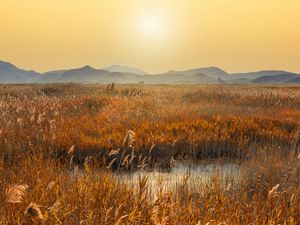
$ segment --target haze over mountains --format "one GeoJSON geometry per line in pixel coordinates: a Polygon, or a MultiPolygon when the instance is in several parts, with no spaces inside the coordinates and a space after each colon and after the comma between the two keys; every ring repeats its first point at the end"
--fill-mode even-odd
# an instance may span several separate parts
{"type": "Polygon", "coordinates": [[[300,84],[300,75],[286,71],[274,70],[268,70],[256,72],[230,74],[219,68],[215,67],[199,68],[182,71],[172,71],[160,74],[149,74],[141,70],[124,66],[115,65],[98,69],[87,66],[79,68],[64,70],[52,71],[44,73],[39,73],[32,70],[29,71],[21,69],[8,62],[0,61],[0,83],[56,83],[67,82],[90,83],[134,83],[157,84],[186,84],[209,83],[250,83],[261,84],[259,83],[282,84],[294,83],[300,84]]]}

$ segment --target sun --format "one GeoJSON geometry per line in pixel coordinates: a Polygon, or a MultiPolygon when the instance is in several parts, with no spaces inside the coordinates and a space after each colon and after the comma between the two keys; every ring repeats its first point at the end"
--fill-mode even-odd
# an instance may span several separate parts
{"type": "Polygon", "coordinates": [[[141,10],[137,13],[131,15],[130,22],[130,28],[131,32],[128,32],[128,40],[135,46],[139,46],[139,50],[143,49],[143,51],[150,55],[153,55],[158,52],[161,54],[162,51],[166,51],[170,49],[174,49],[174,40],[179,37],[177,30],[177,19],[170,13],[166,10],[163,11],[159,10],[141,10]]]}
{"type": "Polygon", "coordinates": [[[150,38],[157,38],[162,36],[164,29],[165,26],[163,18],[157,15],[146,15],[148,16],[143,16],[139,21],[139,28],[141,33],[146,36],[150,38]]]}
{"type": "Polygon", "coordinates": [[[149,33],[154,33],[159,32],[161,23],[157,17],[152,16],[148,16],[148,17],[143,18],[141,22],[141,28],[142,28],[144,32],[149,33]]]}

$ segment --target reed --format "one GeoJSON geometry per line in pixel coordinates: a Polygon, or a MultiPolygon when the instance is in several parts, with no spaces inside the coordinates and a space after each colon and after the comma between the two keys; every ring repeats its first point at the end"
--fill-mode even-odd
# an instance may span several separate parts
{"type": "Polygon", "coordinates": [[[76,178],[71,174],[67,172],[67,168],[63,165],[51,160],[43,160],[38,155],[23,160],[19,165],[5,168],[6,173],[1,173],[0,202],[6,202],[0,205],[1,224],[75,224],[79,223],[86,224],[216,224],[224,223],[231,224],[298,224],[300,220],[299,211],[300,197],[299,193],[300,181],[300,161],[293,154],[281,155],[275,152],[267,155],[260,155],[248,160],[241,165],[241,172],[238,182],[233,183],[223,186],[219,176],[212,177],[210,181],[202,185],[196,186],[189,183],[189,175],[184,176],[178,185],[170,191],[158,186],[153,198],[151,187],[148,183],[148,176],[141,177],[136,187],[131,186],[115,178],[113,173],[90,166],[90,170],[82,170],[76,178]],[[25,196],[17,205],[6,201],[6,188],[10,188],[16,180],[22,180],[28,184],[25,196]],[[31,162],[31,169],[26,168],[28,162],[31,162]],[[36,177],[36,171],[40,171],[36,177]],[[13,175],[8,178],[7,174],[13,175]]]}
{"type": "Polygon", "coordinates": [[[300,224],[300,154],[299,132],[300,128],[300,88],[296,86],[226,86],[210,85],[180,86],[114,85],[114,87],[102,85],[57,84],[53,85],[0,85],[0,189],[0,224],[176,224],[300,224]],[[188,173],[170,190],[158,184],[153,191],[148,176],[141,176],[138,183],[132,186],[115,176],[133,170],[154,170],[172,166],[176,161],[201,159],[208,162],[216,158],[220,160],[230,160],[239,164],[239,176],[237,180],[224,181],[220,174],[216,174],[204,184],[191,184],[190,177],[188,173]]]}

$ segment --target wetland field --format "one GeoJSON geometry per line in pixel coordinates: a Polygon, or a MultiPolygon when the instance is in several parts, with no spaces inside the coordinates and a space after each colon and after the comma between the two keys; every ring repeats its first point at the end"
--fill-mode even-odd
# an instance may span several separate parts
{"type": "Polygon", "coordinates": [[[118,85],[79,84],[67,83],[65,84],[52,84],[0,85],[0,224],[92,224],[119,225],[124,224],[179,225],[190,224],[194,225],[257,224],[300,224],[300,86],[286,85],[118,85]]]}

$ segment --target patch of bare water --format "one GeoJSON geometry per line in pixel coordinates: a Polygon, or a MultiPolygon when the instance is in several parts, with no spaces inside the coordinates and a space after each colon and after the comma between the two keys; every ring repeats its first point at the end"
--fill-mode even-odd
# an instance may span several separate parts
{"type": "Polygon", "coordinates": [[[147,179],[148,190],[152,193],[163,191],[163,192],[170,191],[178,190],[184,183],[188,185],[189,188],[196,190],[206,185],[210,185],[213,179],[219,179],[222,185],[227,185],[230,183],[234,184],[238,180],[240,171],[239,170],[239,165],[235,163],[229,162],[180,162],[170,169],[170,171],[160,170],[147,171],[139,170],[133,172],[127,173],[117,173],[116,176],[119,182],[132,186],[138,189],[140,180],[144,177],[148,178],[147,179]]]}

